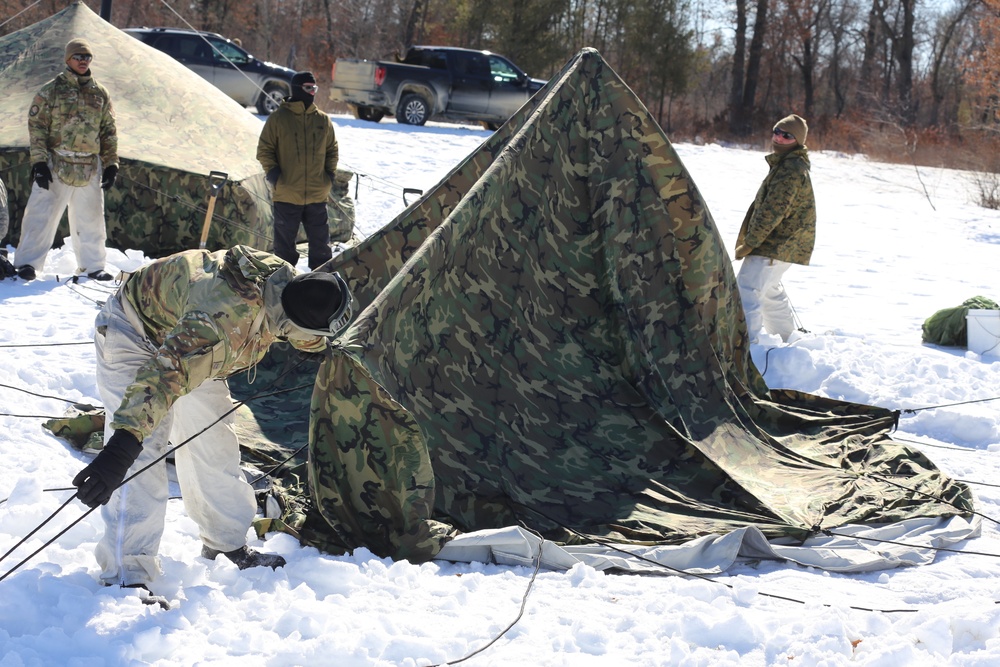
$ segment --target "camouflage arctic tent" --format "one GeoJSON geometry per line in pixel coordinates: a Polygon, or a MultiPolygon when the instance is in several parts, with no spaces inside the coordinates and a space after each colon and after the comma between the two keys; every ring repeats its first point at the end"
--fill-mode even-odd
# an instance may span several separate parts
{"type": "Polygon", "coordinates": [[[880,524],[918,517],[969,516],[974,502],[968,487],[942,475],[924,455],[889,439],[896,415],[887,410],[767,387],[750,359],[745,323],[731,262],[704,201],[664,134],[638,99],[594,50],[579,53],[533,100],[419,202],[363,244],[331,260],[327,268],[343,271],[364,308],[320,367],[312,396],[307,489],[287,504],[278,524],[294,531],[307,543],[332,551],[364,546],[383,556],[421,560],[433,557],[458,533],[522,524],[559,543],[604,541],[632,545],[667,545],[753,526],[767,537],[796,541],[844,524],[880,524]]]}
{"type": "MultiPolygon", "coordinates": [[[[118,184],[105,194],[109,244],[119,249],[138,249],[154,258],[199,245],[213,183],[223,179],[209,179],[213,171],[227,175],[225,185],[219,190],[207,244],[212,250],[242,243],[266,249],[271,247],[271,203],[262,168],[255,158],[261,122],[214,86],[167,55],[144,44],[105,21],[80,1],[46,19],[0,39],[0,79],[5,93],[0,101],[0,173],[10,192],[11,228],[7,242],[16,244],[31,185],[28,146],[27,112],[38,89],[62,70],[65,44],[73,37],[84,37],[91,43],[95,56],[92,68],[96,79],[108,88],[116,111],[121,169],[118,184]]],[[[69,232],[64,219],[57,243],[69,232]]],[[[335,240],[350,239],[351,229],[335,240]]]]}

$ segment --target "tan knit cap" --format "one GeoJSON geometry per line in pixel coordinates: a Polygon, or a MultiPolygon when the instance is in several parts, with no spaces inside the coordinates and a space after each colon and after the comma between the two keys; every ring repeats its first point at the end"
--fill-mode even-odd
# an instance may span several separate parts
{"type": "Polygon", "coordinates": [[[74,54],[90,55],[93,57],[93,52],[88,41],[82,38],[74,38],[67,43],[65,51],[65,59],[67,63],[74,54]]]}
{"type": "Polygon", "coordinates": [[[783,118],[776,123],[773,129],[780,129],[793,135],[800,145],[805,145],[808,132],[808,126],[806,120],[797,115],[793,114],[783,118]]]}

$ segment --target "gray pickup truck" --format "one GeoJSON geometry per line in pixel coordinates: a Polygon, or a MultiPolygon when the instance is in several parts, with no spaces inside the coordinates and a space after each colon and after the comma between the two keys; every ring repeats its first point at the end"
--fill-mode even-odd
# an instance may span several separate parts
{"type": "Polygon", "coordinates": [[[377,122],[387,115],[395,116],[398,123],[421,125],[431,118],[478,122],[488,129],[496,129],[524,104],[546,81],[530,77],[505,57],[489,52],[451,47],[413,46],[401,61],[374,61],[362,59],[337,59],[333,66],[331,96],[334,101],[346,103],[356,118],[377,122]]]}

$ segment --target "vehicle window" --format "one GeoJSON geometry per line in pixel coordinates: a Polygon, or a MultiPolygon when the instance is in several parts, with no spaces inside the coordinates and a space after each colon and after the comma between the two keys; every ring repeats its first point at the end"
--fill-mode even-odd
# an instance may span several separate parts
{"type": "Polygon", "coordinates": [[[213,59],[220,62],[230,61],[235,64],[244,64],[250,61],[247,53],[229,42],[217,39],[210,38],[209,40],[213,49],[213,59]]]}
{"type": "Polygon", "coordinates": [[[442,53],[437,52],[427,53],[425,65],[434,69],[447,70],[447,61],[446,56],[442,53]]]}
{"type": "Polygon", "coordinates": [[[500,57],[492,54],[489,59],[490,70],[493,78],[496,82],[511,83],[520,80],[522,76],[520,72],[515,69],[512,64],[500,57]]]}
{"type": "Polygon", "coordinates": [[[171,53],[174,53],[176,57],[194,60],[210,60],[209,47],[200,37],[188,36],[181,36],[176,38],[175,50],[171,49],[171,53]]]}
{"type": "Polygon", "coordinates": [[[489,63],[486,57],[477,53],[454,53],[453,56],[454,69],[456,73],[461,74],[485,78],[490,78],[490,74],[489,63]]]}

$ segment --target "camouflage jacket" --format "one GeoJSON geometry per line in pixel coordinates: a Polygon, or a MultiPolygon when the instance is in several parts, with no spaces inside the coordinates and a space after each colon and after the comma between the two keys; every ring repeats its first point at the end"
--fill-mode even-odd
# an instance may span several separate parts
{"type": "Polygon", "coordinates": [[[745,217],[738,236],[736,248],[736,260],[749,255],[759,255],[786,262],[808,265],[815,244],[816,224],[816,203],[809,172],[810,166],[807,149],[802,147],[784,154],[773,153],[766,156],[770,169],[745,217]]]}
{"type": "Polygon", "coordinates": [[[244,246],[237,246],[227,251],[189,250],[152,262],[132,274],[121,288],[121,294],[135,310],[149,340],[158,348],[153,356],[142,365],[114,414],[111,427],[128,429],[142,440],[153,431],[177,398],[189,393],[206,381],[226,378],[259,363],[272,343],[283,339],[305,352],[321,352],[327,347],[327,340],[298,330],[285,315],[280,302],[281,289],[297,274],[291,266],[274,255],[244,246]]]}
{"type": "Polygon", "coordinates": [[[80,76],[65,70],[43,86],[35,96],[29,111],[28,125],[31,163],[53,162],[60,177],[67,180],[60,171],[70,172],[83,169],[79,165],[88,165],[91,172],[96,166],[92,156],[98,156],[103,167],[119,163],[114,109],[107,89],[89,76],[80,76]],[[68,161],[65,166],[58,163],[60,157],[68,161]]]}
{"type": "Polygon", "coordinates": [[[274,188],[273,200],[299,205],[326,202],[330,193],[338,161],[339,151],[333,124],[329,116],[317,108],[315,104],[306,109],[301,101],[291,101],[287,99],[267,118],[259,139],[256,157],[267,174],[275,167],[280,168],[281,173],[274,188]]]}

